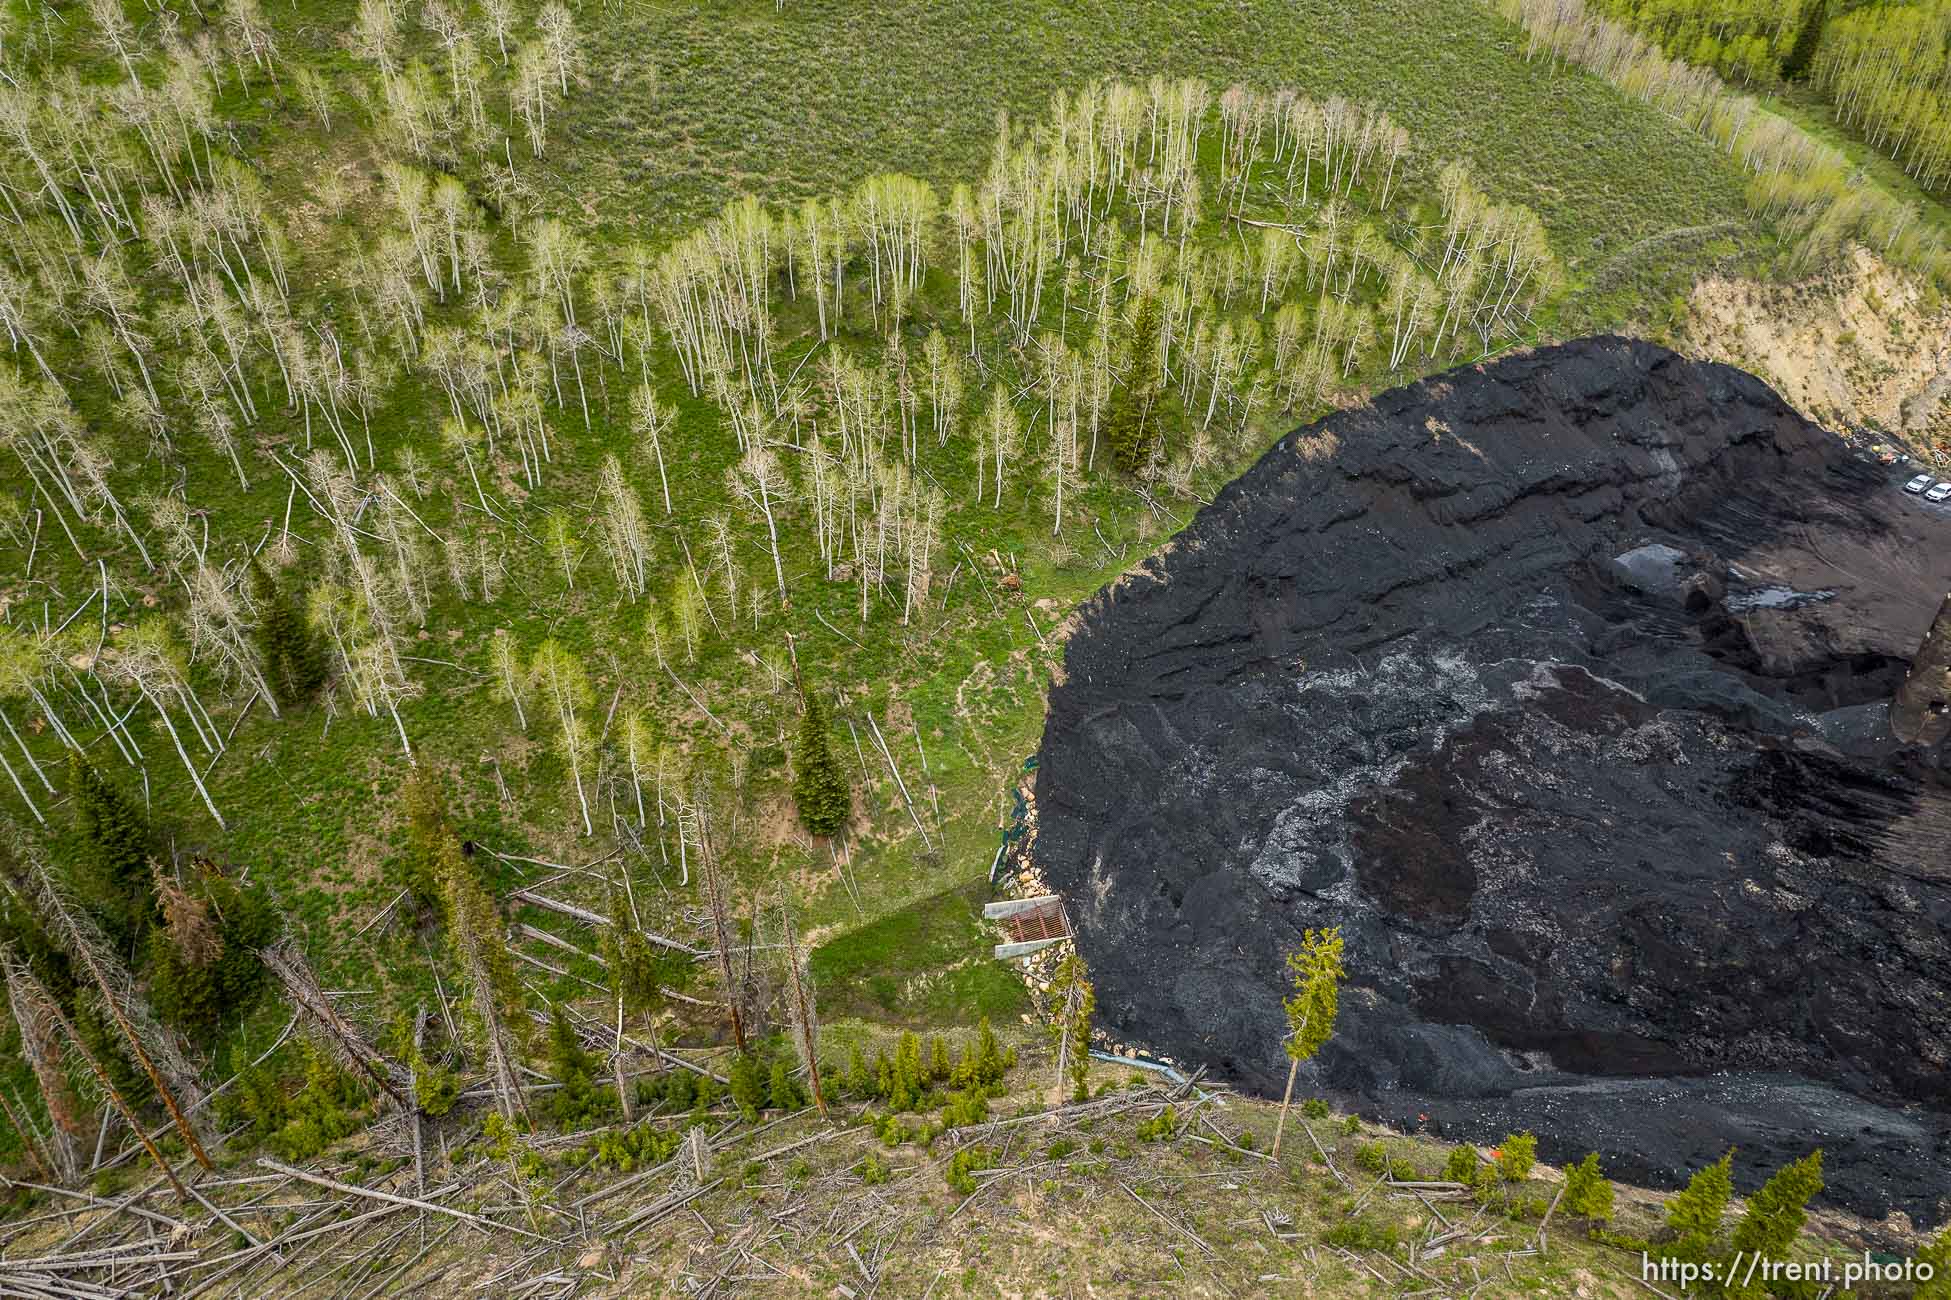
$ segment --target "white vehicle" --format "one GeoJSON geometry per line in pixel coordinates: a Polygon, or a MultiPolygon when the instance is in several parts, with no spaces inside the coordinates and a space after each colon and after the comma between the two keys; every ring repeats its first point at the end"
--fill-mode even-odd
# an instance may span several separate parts
{"type": "Polygon", "coordinates": [[[1928,474],[1920,474],[1907,482],[1904,486],[1904,491],[1913,494],[1922,494],[1933,484],[1933,477],[1928,474]]]}
{"type": "Polygon", "coordinates": [[[1924,499],[1933,502],[1941,502],[1951,498],[1951,481],[1941,481],[1924,494],[1924,499]]]}

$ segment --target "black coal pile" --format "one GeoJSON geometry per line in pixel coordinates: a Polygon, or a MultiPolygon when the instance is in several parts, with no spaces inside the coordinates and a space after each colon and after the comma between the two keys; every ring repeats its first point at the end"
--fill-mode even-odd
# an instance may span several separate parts
{"type": "Polygon", "coordinates": [[[1859,456],[1745,373],[1606,337],[1467,368],[1391,393],[1283,439],[1157,556],[1087,605],[1054,690],[1039,762],[1037,865],[1067,902],[1112,1031],[1275,1096],[1285,1079],[1282,959],[1305,927],[1342,926],[1350,970],[1339,1029],[1304,1085],[1395,1123],[1482,1142],[1527,1128],[1560,1160],[1597,1149],[1615,1175],[1663,1187],[1736,1145],[1747,1182],[1821,1145],[1832,1202],[1875,1217],[1895,1208],[1936,1223],[1951,1195],[1951,755],[1893,738],[1888,704],[1951,582],[1951,511],[1903,493],[1904,473],[1859,456]]]}

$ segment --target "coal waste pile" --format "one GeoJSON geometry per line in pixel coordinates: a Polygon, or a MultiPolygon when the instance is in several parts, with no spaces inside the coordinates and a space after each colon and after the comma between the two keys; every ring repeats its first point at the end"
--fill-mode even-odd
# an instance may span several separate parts
{"type": "Polygon", "coordinates": [[[1051,695],[1037,778],[1036,870],[1064,896],[1110,1032],[1276,1097],[1286,1079],[1283,958],[1306,927],[1341,926],[1349,970],[1338,1030],[1299,1086],[1404,1127],[1482,1143],[1529,1128],[1559,1161],[1597,1150],[1615,1177],[1670,1187],[1735,1145],[1743,1186],[1820,1145],[1831,1204],[1876,1218],[1899,1209],[1923,1225],[1945,1221],[1951,1187],[1951,743],[1906,743],[1891,727],[1891,704],[1951,585],[1951,511],[1901,490],[1914,468],[1884,464],[1796,414],[1756,377],[1630,340],[1598,337],[1465,368],[1390,393],[1285,437],[1162,550],[1087,603],[1051,695]]]}

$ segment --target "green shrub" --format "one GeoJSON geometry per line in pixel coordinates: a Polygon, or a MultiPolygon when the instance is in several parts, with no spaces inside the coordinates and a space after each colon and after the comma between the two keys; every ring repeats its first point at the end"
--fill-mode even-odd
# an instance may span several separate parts
{"type": "Polygon", "coordinates": [[[460,1091],[459,1079],[454,1071],[430,1062],[416,1052],[413,1063],[416,1105],[429,1117],[440,1118],[451,1112],[458,1099],[460,1091]]]}
{"type": "Polygon", "coordinates": [[[1672,1258],[1688,1261],[1703,1262],[1712,1258],[1717,1250],[1721,1226],[1732,1192],[1731,1169],[1732,1149],[1719,1161],[1696,1172],[1682,1191],[1666,1202],[1666,1225],[1669,1238],[1662,1253],[1672,1258]]]}
{"type": "Polygon", "coordinates": [[[1506,1182],[1520,1182],[1528,1177],[1535,1165],[1536,1157],[1536,1137],[1529,1132],[1507,1135],[1494,1156],[1499,1175],[1506,1182]]]}
{"type": "Polygon", "coordinates": [[[1601,1174],[1597,1153],[1590,1153],[1581,1163],[1568,1169],[1563,1204],[1568,1214],[1597,1223],[1611,1220],[1614,1206],[1614,1188],[1601,1174]]]}
{"type": "Polygon", "coordinates": [[[984,1015],[979,1022],[976,1042],[965,1047],[959,1060],[951,1073],[951,1080],[955,1087],[966,1090],[972,1088],[996,1089],[1000,1086],[1007,1072],[1014,1064],[1015,1054],[1013,1049],[1006,1054],[1000,1049],[988,1017],[984,1015]]]}
{"type": "Polygon", "coordinates": [[[903,1033],[898,1043],[894,1058],[886,1073],[885,1097],[891,1108],[897,1111],[911,1111],[922,1107],[927,1090],[920,1039],[911,1031],[903,1033]]]}
{"type": "Polygon", "coordinates": [[[1367,1172],[1381,1174],[1388,1166],[1388,1156],[1386,1148],[1379,1142],[1368,1142],[1358,1147],[1354,1158],[1357,1167],[1367,1172]]]}
{"type": "Polygon", "coordinates": [[[986,1095],[977,1089],[952,1094],[942,1108],[941,1121],[944,1128],[950,1129],[987,1122],[989,1116],[989,1107],[986,1095]]]}
{"type": "Polygon", "coordinates": [[[808,1100],[798,1082],[789,1063],[782,1059],[774,1062],[770,1072],[768,1087],[769,1100],[773,1108],[786,1111],[800,1110],[808,1104],[808,1100]]]}
{"type": "Polygon", "coordinates": [[[494,1160],[506,1163],[531,1193],[547,1173],[547,1165],[543,1157],[526,1143],[517,1129],[498,1111],[491,1111],[484,1120],[483,1136],[489,1156],[494,1160]]]}
{"type": "Polygon", "coordinates": [[[270,1137],[268,1145],[283,1159],[294,1164],[310,1160],[331,1145],[355,1132],[363,1116],[366,1100],[357,1080],[318,1049],[312,1048],[309,1052],[304,1087],[288,1102],[282,1125],[270,1137]]]}
{"type": "Polygon", "coordinates": [[[1480,1160],[1475,1147],[1467,1144],[1455,1147],[1450,1152],[1443,1170],[1443,1180],[1470,1185],[1475,1184],[1480,1160]]]}
{"type": "Polygon", "coordinates": [[[1053,1161],[1061,1160],[1079,1149],[1076,1142],[1067,1138],[1059,1138],[1052,1141],[1046,1149],[1046,1159],[1053,1161]]]}
{"type": "Polygon", "coordinates": [[[1358,1115],[1350,1114],[1343,1119],[1342,1130],[1344,1134],[1351,1135],[1360,1132],[1360,1120],[1358,1115]]]}
{"type": "Polygon", "coordinates": [[[1149,1120],[1141,1122],[1136,1128],[1136,1136],[1142,1141],[1168,1141],[1178,1134],[1178,1118],[1174,1107],[1167,1105],[1160,1114],[1149,1120]]]}
{"type": "Polygon", "coordinates": [[[624,1173],[661,1164],[672,1157],[683,1143],[683,1132],[676,1130],[663,1130],[647,1124],[640,1124],[621,1132],[610,1132],[599,1135],[583,1147],[573,1159],[577,1163],[624,1173]]]}
{"type": "Polygon", "coordinates": [[[842,1086],[848,1095],[859,1100],[869,1100],[876,1096],[875,1079],[868,1066],[860,1045],[856,1043],[850,1047],[849,1059],[842,1086]]]}
{"type": "Polygon", "coordinates": [[[890,1114],[881,1119],[877,1127],[877,1133],[884,1144],[891,1148],[896,1147],[909,1140],[912,1134],[895,1115],[890,1114]]]}
{"type": "Polygon", "coordinates": [[[946,1043],[939,1035],[931,1035],[929,1041],[927,1076],[929,1083],[947,1082],[953,1073],[950,1056],[946,1043]]]}
{"type": "MultiPolygon", "coordinates": [[[[1782,1167],[1752,1196],[1747,1199],[1745,1213],[1733,1231],[1730,1244],[1738,1255],[1766,1260],[1785,1259],[1804,1225],[1808,1200],[1823,1188],[1821,1150],[1816,1150],[1803,1159],[1782,1167]]],[[[1750,1285],[1728,1288],[1728,1294],[1746,1299],[1767,1295],[1767,1289],[1750,1285]]]]}
{"type": "Polygon", "coordinates": [[[1321,1098],[1310,1098],[1302,1103],[1301,1109],[1304,1116],[1310,1119],[1327,1119],[1332,1111],[1328,1102],[1321,1098]]]}
{"type": "Polygon", "coordinates": [[[1392,1179],[1397,1182],[1414,1182],[1421,1180],[1421,1174],[1411,1162],[1405,1159],[1392,1159],[1389,1163],[1389,1172],[1392,1179]]]}
{"type": "Polygon", "coordinates": [[[551,1075],[560,1086],[551,1095],[550,1103],[556,1122],[564,1128],[571,1128],[586,1122],[606,1108],[603,1095],[594,1082],[595,1057],[582,1046],[579,1036],[559,1005],[554,1010],[551,1022],[548,1055],[551,1075]]]}
{"type": "Polygon", "coordinates": [[[993,1153],[988,1147],[979,1145],[962,1149],[953,1156],[945,1172],[945,1177],[949,1187],[965,1197],[974,1194],[979,1184],[973,1176],[975,1172],[991,1167],[994,1158],[993,1153]]]}
{"type": "Polygon", "coordinates": [[[1933,1273],[1932,1279],[1922,1283],[1915,1293],[1914,1300],[1951,1300],[1951,1225],[1947,1225],[1937,1236],[1917,1251],[1915,1258],[1919,1265],[1929,1265],[1933,1273]]]}
{"type": "Polygon", "coordinates": [[[1323,1240],[1328,1245],[1351,1250],[1371,1250],[1386,1251],[1393,1248],[1398,1238],[1397,1228],[1393,1225],[1363,1216],[1346,1219],[1332,1226],[1324,1235],[1323,1240]]]}
{"type": "Polygon", "coordinates": [[[854,1170],[865,1184],[871,1186],[885,1185],[890,1179],[892,1171],[890,1166],[875,1153],[871,1152],[856,1166],[854,1170]]]}
{"type": "Polygon", "coordinates": [[[767,1103],[766,1078],[756,1057],[749,1051],[736,1056],[728,1072],[730,1096],[747,1123],[756,1122],[767,1103]]]}

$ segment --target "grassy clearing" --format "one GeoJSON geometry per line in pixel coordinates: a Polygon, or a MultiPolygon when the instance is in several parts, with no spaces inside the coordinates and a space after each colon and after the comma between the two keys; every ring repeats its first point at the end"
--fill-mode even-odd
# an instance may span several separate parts
{"type": "Polygon", "coordinates": [[[830,0],[785,5],[741,0],[710,9],[630,10],[591,30],[592,90],[571,103],[569,132],[576,146],[564,164],[544,163],[559,202],[584,205],[610,228],[647,238],[694,221],[744,192],[782,201],[837,193],[876,171],[901,168],[944,187],[979,174],[990,151],[998,111],[1023,121],[1041,118],[1051,96],[1097,79],[1198,76],[1218,88],[1234,83],[1375,101],[1412,129],[1424,160],[1467,159],[1497,199],[1524,203],[1541,214],[1556,248],[1575,268],[1659,231],[1744,218],[1739,177],[1680,126],[1596,81],[1523,60],[1520,34],[1467,0],[1292,5],[1256,0],[1229,6],[1069,4],[1013,0],[971,11],[914,0],[866,7],[830,0]]]}
{"type": "Polygon", "coordinates": [[[962,1024],[984,1014],[998,1021],[1012,1020],[1027,1007],[1023,984],[1010,969],[990,958],[988,948],[996,940],[981,916],[981,905],[990,897],[986,879],[979,879],[901,908],[819,947],[812,970],[825,995],[822,1001],[828,1014],[866,1017],[889,1024],[962,1024]]]}

